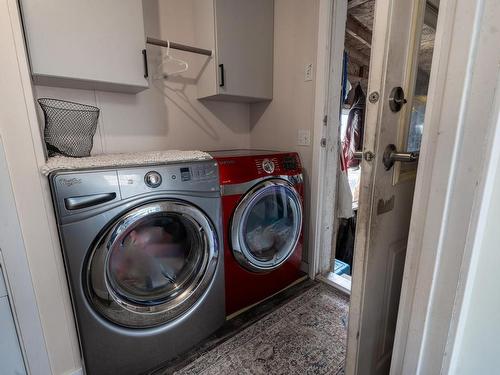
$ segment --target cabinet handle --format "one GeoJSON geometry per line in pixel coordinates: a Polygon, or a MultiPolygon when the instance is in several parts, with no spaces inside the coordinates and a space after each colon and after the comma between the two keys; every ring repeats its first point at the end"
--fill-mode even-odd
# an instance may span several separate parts
{"type": "Polygon", "coordinates": [[[225,85],[225,77],[224,66],[223,64],[219,64],[220,76],[220,80],[219,87],[224,87],[225,85]]]}
{"type": "Polygon", "coordinates": [[[143,49],[142,52],[144,64],[144,78],[148,78],[149,74],[148,71],[148,66],[147,53],[146,49],[143,49]]]}

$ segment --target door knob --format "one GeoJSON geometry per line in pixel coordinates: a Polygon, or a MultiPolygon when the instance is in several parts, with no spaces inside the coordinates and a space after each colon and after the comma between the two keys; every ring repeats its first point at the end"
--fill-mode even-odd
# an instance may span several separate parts
{"type": "Polygon", "coordinates": [[[384,152],[383,159],[383,163],[386,170],[390,170],[396,161],[403,162],[414,162],[418,161],[419,156],[419,152],[398,152],[396,146],[393,144],[389,144],[386,148],[384,152]]]}

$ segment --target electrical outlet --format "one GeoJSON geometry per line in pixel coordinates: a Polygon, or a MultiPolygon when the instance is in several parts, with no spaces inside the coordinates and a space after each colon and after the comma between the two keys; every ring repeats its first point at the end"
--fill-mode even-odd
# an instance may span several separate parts
{"type": "Polygon", "coordinates": [[[310,130],[304,129],[300,129],[298,130],[297,141],[297,145],[302,146],[310,146],[311,144],[311,134],[310,130]]]}
{"type": "Polygon", "coordinates": [[[310,63],[306,65],[305,64],[304,77],[304,81],[312,81],[313,79],[313,65],[314,64],[310,63]]]}

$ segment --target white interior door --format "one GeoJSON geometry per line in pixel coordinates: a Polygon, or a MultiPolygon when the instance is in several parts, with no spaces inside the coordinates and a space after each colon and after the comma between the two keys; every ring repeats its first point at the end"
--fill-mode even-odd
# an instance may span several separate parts
{"type": "Polygon", "coordinates": [[[364,143],[364,153],[373,152],[376,157],[370,161],[363,160],[361,166],[362,171],[353,270],[346,370],[346,374],[385,374],[389,373],[405,259],[415,180],[415,173],[401,177],[399,162],[389,169],[383,162],[384,151],[389,144],[399,148],[408,143],[401,140],[401,134],[407,134],[412,110],[413,93],[418,69],[418,51],[426,4],[425,0],[376,0],[367,106],[366,113],[364,143]],[[396,87],[403,87],[408,104],[403,104],[400,111],[394,112],[389,103],[391,92],[396,87]]]}

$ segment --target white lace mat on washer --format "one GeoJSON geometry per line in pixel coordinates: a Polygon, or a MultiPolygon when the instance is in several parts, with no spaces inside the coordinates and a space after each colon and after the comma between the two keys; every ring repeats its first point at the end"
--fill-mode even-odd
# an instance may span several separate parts
{"type": "Polygon", "coordinates": [[[81,158],[77,158],[61,156],[57,156],[49,158],[46,164],[40,168],[42,173],[47,176],[52,172],[62,170],[70,170],[87,169],[107,167],[112,167],[140,166],[147,165],[168,164],[182,162],[210,160],[212,157],[208,153],[200,151],[191,151],[169,150],[167,151],[158,151],[131,153],[109,154],[104,154],[81,158]]]}

